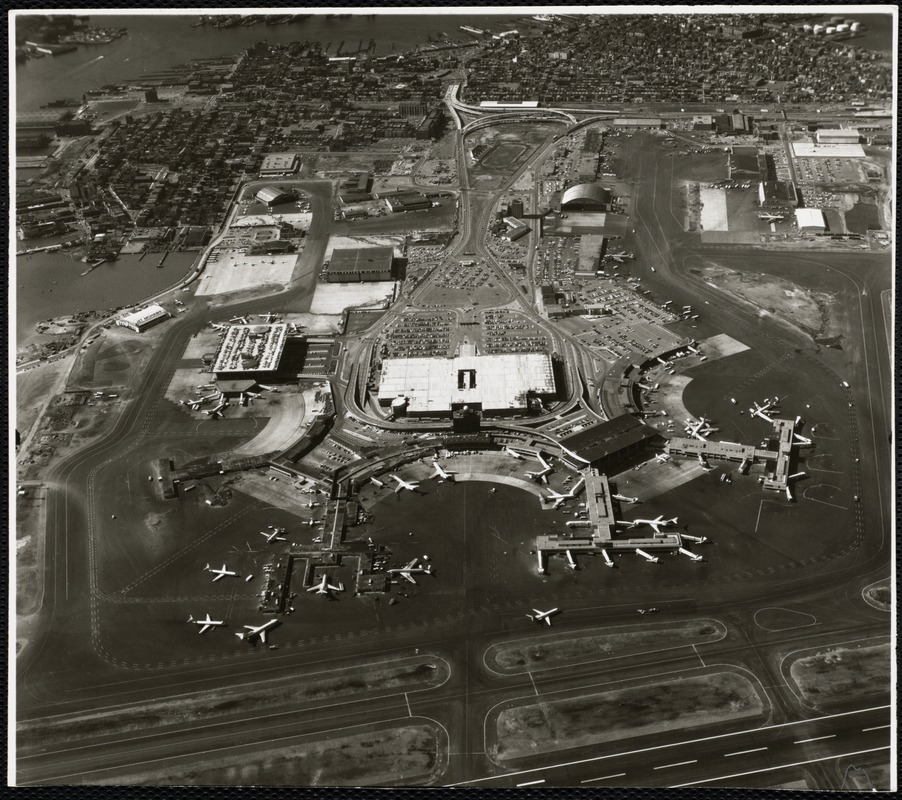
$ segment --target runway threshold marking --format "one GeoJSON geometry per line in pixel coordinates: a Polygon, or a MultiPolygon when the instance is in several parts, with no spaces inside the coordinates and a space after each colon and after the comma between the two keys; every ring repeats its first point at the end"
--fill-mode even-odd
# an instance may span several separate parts
{"type": "Polygon", "coordinates": [[[784,764],[728,775],[719,776],[711,778],[698,780],[676,785],[668,788],[679,788],[721,780],[728,780],[760,773],[827,761],[835,759],[846,758],[891,749],[890,745],[881,747],[845,753],[840,753],[794,763],[784,764]]]}
{"type": "Polygon", "coordinates": [[[764,751],[768,750],[768,747],[762,747],[756,748],[724,754],[724,757],[731,757],[735,756],[744,755],[756,752],[764,751]]]}
{"type": "Polygon", "coordinates": [[[680,762],[672,764],[657,766],[652,769],[656,769],[654,770],[673,768],[687,765],[697,763],[698,759],[688,760],[689,761],[680,762]]]}
{"type": "Polygon", "coordinates": [[[590,779],[583,780],[579,783],[584,784],[600,781],[626,776],[625,772],[604,776],[590,779]]]}
{"type": "Polygon", "coordinates": [[[835,738],[836,734],[827,735],[800,740],[794,741],[793,744],[801,744],[806,743],[828,739],[835,738]]]}

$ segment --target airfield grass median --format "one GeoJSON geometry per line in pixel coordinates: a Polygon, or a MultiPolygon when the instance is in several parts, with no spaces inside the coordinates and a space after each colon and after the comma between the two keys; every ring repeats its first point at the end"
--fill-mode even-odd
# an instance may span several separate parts
{"type": "Polygon", "coordinates": [[[723,623],[710,619],[703,619],[612,628],[586,629],[578,634],[556,634],[494,645],[486,653],[486,664],[491,668],[509,674],[514,674],[577,663],[588,660],[635,655],[674,647],[687,646],[720,640],[726,633],[723,623]]]}
{"type": "Polygon", "coordinates": [[[440,757],[438,732],[429,724],[401,726],[334,738],[324,735],[312,742],[255,752],[246,752],[180,768],[155,771],[114,780],[118,784],[189,785],[220,785],[361,786],[429,783],[442,769],[444,759],[440,757]]]}
{"type": "Polygon", "coordinates": [[[446,680],[448,672],[445,662],[422,659],[411,663],[363,666],[335,670],[328,674],[312,674],[299,672],[272,682],[259,681],[247,688],[220,689],[171,700],[150,703],[121,710],[87,713],[22,723],[18,726],[17,739],[21,748],[138,730],[148,730],[181,723],[290,707],[312,701],[335,700],[351,696],[359,698],[375,693],[412,691],[437,686],[446,680]]]}
{"type": "Polygon", "coordinates": [[[561,750],[593,745],[661,732],[758,717],[765,712],[764,702],[748,678],[735,673],[722,671],[621,688],[502,709],[496,720],[496,740],[492,755],[499,762],[561,750]]]}
{"type": "Polygon", "coordinates": [[[889,695],[891,684],[891,664],[892,656],[889,643],[856,647],[835,646],[798,659],[790,666],[790,674],[805,701],[820,707],[833,705],[889,695]]]}

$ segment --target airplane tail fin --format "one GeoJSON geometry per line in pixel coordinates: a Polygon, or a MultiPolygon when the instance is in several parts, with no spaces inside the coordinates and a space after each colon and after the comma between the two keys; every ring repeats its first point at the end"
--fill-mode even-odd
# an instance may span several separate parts
{"type": "Polygon", "coordinates": [[[241,639],[239,640],[244,640],[245,636],[246,635],[242,632],[240,632],[235,634],[237,638],[241,639]]]}
{"type": "Polygon", "coordinates": [[[194,620],[194,618],[192,614],[189,614],[189,616],[187,620],[189,622],[193,622],[194,620]]]}
{"type": "Polygon", "coordinates": [[[211,564],[207,563],[204,568],[205,570],[209,571],[210,569],[210,565],[211,564]]]}

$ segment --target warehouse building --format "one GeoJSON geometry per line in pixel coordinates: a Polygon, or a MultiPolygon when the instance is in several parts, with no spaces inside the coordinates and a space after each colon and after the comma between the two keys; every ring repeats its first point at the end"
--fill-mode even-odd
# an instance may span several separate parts
{"type": "Polygon", "coordinates": [[[562,211],[609,211],[612,200],[611,191],[595,183],[583,183],[568,188],[563,194],[560,207],[562,211]]]}
{"type": "Polygon", "coordinates": [[[256,193],[256,199],[270,207],[284,203],[290,202],[294,199],[292,195],[281,190],[275,187],[265,187],[256,193]]]}
{"type": "Polygon", "coordinates": [[[639,130],[655,130],[663,128],[663,122],[661,118],[637,118],[624,117],[613,119],[613,126],[617,128],[639,130]]]}
{"type": "Polygon", "coordinates": [[[286,322],[264,325],[232,325],[227,329],[213,360],[212,370],[219,377],[229,378],[250,377],[257,375],[271,374],[277,370],[284,349],[288,326],[286,322]]]}
{"type": "Polygon", "coordinates": [[[833,158],[862,158],[866,156],[861,144],[818,143],[806,142],[795,142],[790,145],[795,158],[810,157],[833,158]]]}
{"type": "Polygon", "coordinates": [[[136,332],[141,332],[163,320],[171,316],[169,312],[157,304],[153,304],[135,312],[128,314],[116,319],[116,325],[130,329],[136,332]]]}
{"type": "Polygon", "coordinates": [[[821,210],[808,208],[801,208],[795,210],[795,219],[800,233],[807,233],[811,234],[824,233],[827,227],[824,216],[821,210]]]}
{"type": "Polygon", "coordinates": [[[384,197],[388,209],[393,213],[405,212],[429,209],[432,207],[432,202],[423,195],[417,192],[403,192],[384,197]]]}
{"type": "Polygon", "coordinates": [[[391,280],[393,276],[394,250],[389,246],[350,248],[336,248],[332,253],[330,262],[326,272],[326,281],[334,283],[385,281],[391,280]]]}
{"type": "Polygon", "coordinates": [[[391,358],[383,360],[378,397],[380,405],[390,406],[400,398],[406,399],[406,413],[411,416],[449,416],[454,409],[466,407],[480,410],[484,413],[518,413],[527,410],[534,399],[552,399],[556,394],[553,366],[550,355],[543,353],[524,353],[480,356],[472,346],[454,358],[391,358]]]}
{"type": "Polygon", "coordinates": [[[816,131],[816,142],[819,144],[858,144],[861,139],[860,132],[856,129],[824,129],[816,131]]]}

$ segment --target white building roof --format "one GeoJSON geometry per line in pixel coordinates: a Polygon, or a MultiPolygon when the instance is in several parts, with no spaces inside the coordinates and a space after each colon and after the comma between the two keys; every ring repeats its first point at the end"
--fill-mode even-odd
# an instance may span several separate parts
{"type": "Polygon", "coordinates": [[[798,227],[801,231],[807,228],[815,228],[826,229],[826,224],[822,211],[818,209],[806,208],[799,208],[795,210],[795,216],[798,227]]]}
{"type": "Polygon", "coordinates": [[[213,363],[213,371],[219,373],[235,373],[269,371],[277,369],[284,347],[288,326],[286,322],[266,325],[233,325],[225,332],[213,363]]]}
{"type": "Polygon", "coordinates": [[[857,143],[861,133],[856,129],[821,129],[816,132],[816,137],[819,142],[857,143]]]}
{"type": "Polygon", "coordinates": [[[827,157],[850,158],[861,158],[866,156],[861,144],[814,143],[797,142],[791,145],[794,157],[827,157]]]}
{"type": "Polygon", "coordinates": [[[388,402],[399,396],[408,397],[409,409],[412,413],[447,412],[453,403],[482,403],[484,410],[519,409],[526,407],[525,393],[530,390],[540,394],[551,394],[556,392],[550,355],[539,353],[497,355],[467,355],[454,358],[398,358],[382,360],[382,375],[378,396],[380,401],[388,402]],[[475,370],[475,387],[459,389],[459,374],[461,370],[475,370]]]}
{"type": "Polygon", "coordinates": [[[123,316],[119,318],[122,322],[141,327],[140,326],[157,319],[170,316],[168,311],[156,304],[152,304],[142,309],[123,316]]]}

